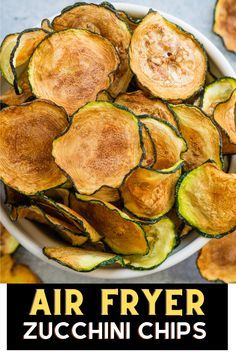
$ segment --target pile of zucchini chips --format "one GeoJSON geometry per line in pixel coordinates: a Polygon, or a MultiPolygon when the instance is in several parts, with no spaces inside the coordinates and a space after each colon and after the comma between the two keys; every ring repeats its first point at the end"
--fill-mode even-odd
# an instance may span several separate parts
{"type": "Polygon", "coordinates": [[[10,216],[13,221],[24,218],[46,225],[53,237],[65,239],[59,247],[45,247],[43,251],[45,255],[77,271],[91,271],[98,267],[114,264],[118,266],[138,270],[148,270],[156,267],[164,261],[184,236],[194,229],[202,236],[216,238],[229,234],[236,228],[236,174],[227,173],[223,163],[223,155],[236,153],[235,109],[236,97],[236,79],[227,77],[216,79],[208,70],[207,56],[203,47],[193,36],[152,10],[143,19],[136,19],[106,3],[96,4],[78,3],[65,9],[50,22],[46,19],[42,21],[42,28],[29,29],[20,33],[8,35],[2,43],[0,57],[2,75],[9,84],[9,90],[0,98],[5,106],[0,113],[0,177],[5,185],[6,201],[11,207],[10,216]]]}

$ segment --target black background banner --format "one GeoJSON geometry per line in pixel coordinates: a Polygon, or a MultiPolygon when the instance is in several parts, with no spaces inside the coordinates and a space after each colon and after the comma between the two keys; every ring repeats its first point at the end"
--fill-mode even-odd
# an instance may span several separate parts
{"type": "MultiPolygon", "coordinates": [[[[228,285],[222,284],[140,284],[42,284],[36,285],[7,285],[7,349],[12,350],[33,350],[37,349],[58,350],[79,350],[94,349],[98,350],[125,349],[153,350],[158,349],[189,350],[223,350],[227,349],[228,327],[228,285]],[[49,306],[53,314],[54,289],[61,289],[61,294],[64,294],[65,289],[78,289],[83,295],[83,302],[80,308],[85,315],[64,315],[64,306],[62,301],[62,315],[44,315],[42,311],[35,315],[29,315],[36,289],[44,289],[46,294],[49,306]],[[71,334],[71,327],[77,322],[92,322],[95,329],[99,322],[114,322],[119,326],[120,322],[130,322],[130,339],[120,339],[116,337],[112,339],[100,339],[95,335],[93,339],[76,339],[71,334]],[[101,289],[133,289],[138,293],[139,299],[136,309],[139,315],[120,315],[120,296],[113,296],[113,306],[109,306],[109,316],[101,315],[101,289]],[[146,340],[139,335],[138,328],[144,322],[149,322],[154,324],[145,328],[144,333],[154,334],[155,323],[159,321],[159,327],[163,328],[166,322],[189,322],[192,331],[187,335],[183,335],[180,339],[165,339],[164,333],[159,339],[151,338],[146,340]],[[69,339],[59,339],[54,334],[48,339],[43,339],[38,336],[38,327],[31,333],[37,336],[37,339],[23,339],[24,335],[28,328],[23,325],[23,322],[43,322],[46,334],[48,322],[52,322],[54,327],[59,322],[68,322],[69,326],[61,329],[62,334],[69,333],[69,339]],[[185,315],[186,303],[186,289],[198,289],[203,292],[205,299],[202,309],[205,315],[185,315]],[[183,308],[184,316],[165,316],[165,294],[167,289],[183,289],[183,296],[177,296],[178,300],[177,308],[183,308]],[[141,289],[149,289],[152,294],[155,289],[164,289],[156,303],[156,315],[148,315],[148,303],[141,289]],[[193,325],[197,322],[205,322],[206,337],[202,339],[193,338],[193,325]]],[[[87,327],[79,328],[79,332],[87,333],[87,327]]]]}

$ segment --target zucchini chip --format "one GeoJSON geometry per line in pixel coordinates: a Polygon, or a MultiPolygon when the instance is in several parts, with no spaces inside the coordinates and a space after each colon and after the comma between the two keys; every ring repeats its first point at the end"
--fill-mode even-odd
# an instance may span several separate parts
{"type": "Polygon", "coordinates": [[[37,283],[41,283],[41,281],[39,277],[27,266],[22,264],[16,264],[14,259],[9,255],[5,255],[2,257],[0,257],[0,283],[29,283],[33,284],[37,283]]]}
{"type": "Polygon", "coordinates": [[[4,226],[0,223],[0,257],[7,254],[11,254],[15,252],[19,245],[18,241],[12,236],[4,226]]]}
{"type": "Polygon", "coordinates": [[[52,33],[43,41],[40,44],[34,52],[29,63],[29,79],[33,92],[36,97],[48,99],[65,108],[68,114],[70,115],[87,102],[95,100],[99,92],[108,88],[110,84],[114,72],[117,68],[119,61],[116,51],[111,42],[97,34],[81,29],[71,29],[63,31],[52,33]]]}
{"type": "Polygon", "coordinates": [[[236,79],[229,77],[223,77],[219,79],[218,79],[205,87],[201,100],[201,107],[205,113],[211,116],[212,115],[217,104],[225,101],[229,99],[232,93],[236,88],[236,79]]]}
{"type": "Polygon", "coordinates": [[[236,53],[236,25],[235,27],[236,19],[236,5],[235,0],[218,0],[215,7],[214,18],[213,31],[221,37],[223,41],[225,46],[228,50],[236,53]]]}
{"type": "Polygon", "coordinates": [[[51,199],[43,195],[41,195],[36,202],[45,213],[52,216],[64,221],[68,224],[71,224],[76,226],[84,235],[89,237],[89,238],[92,242],[96,242],[100,240],[102,238],[101,237],[98,233],[86,220],[83,216],[65,205],[62,204],[54,201],[51,199]]]}
{"type": "Polygon", "coordinates": [[[151,10],[144,18],[135,30],[132,37],[129,52],[131,69],[137,77],[139,84],[153,96],[172,101],[181,100],[186,100],[201,90],[204,84],[207,70],[207,58],[203,48],[192,34],[186,32],[176,25],[168,21],[157,12],[151,10]]]}
{"type": "Polygon", "coordinates": [[[144,94],[141,90],[133,92],[120,94],[116,99],[115,103],[122,105],[128,108],[132,111],[139,116],[143,115],[147,115],[162,119],[167,121],[174,126],[177,127],[175,119],[172,113],[169,109],[167,105],[160,99],[150,98],[144,95],[144,94]]]}
{"type": "Polygon", "coordinates": [[[54,31],[50,22],[49,19],[46,18],[42,20],[41,23],[41,28],[45,31],[50,33],[54,31]]]}
{"type": "Polygon", "coordinates": [[[150,134],[156,149],[157,156],[155,164],[154,163],[153,168],[158,170],[171,168],[181,160],[182,153],[186,151],[187,147],[185,140],[180,136],[176,129],[167,122],[157,118],[147,116],[140,119],[143,124],[148,128],[150,134]]]}
{"type": "MultiPolygon", "coordinates": [[[[131,34],[127,24],[116,15],[116,11],[109,6],[109,7],[101,5],[81,3],[76,3],[75,5],[65,8],[60,15],[55,18],[52,23],[52,27],[57,31],[72,28],[79,28],[86,29],[99,34],[110,41],[116,49],[120,60],[120,65],[115,74],[114,80],[109,88],[109,92],[112,97],[116,97],[120,92],[125,92],[132,77],[132,74],[129,67],[128,58],[128,49],[131,38],[131,34]]],[[[97,55],[97,51],[91,57],[91,66],[97,55]]],[[[106,62],[106,57],[103,62],[106,62]]],[[[82,88],[85,89],[86,85],[82,88]]],[[[88,46],[87,42],[85,46],[88,46]]]]}
{"type": "Polygon", "coordinates": [[[90,197],[76,194],[77,201],[74,197],[71,201],[72,202],[71,207],[78,212],[104,237],[103,241],[108,245],[113,252],[124,255],[137,254],[146,254],[148,250],[148,247],[143,228],[139,224],[113,205],[109,203],[100,200],[96,200],[90,197]]]}
{"type": "Polygon", "coordinates": [[[19,33],[14,33],[16,34],[11,34],[6,36],[1,45],[0,50],[0,69],[2,74],[5,79],[9,84],[13,85],[14,81],[14,76],[11,69],[10,63],[10,59],[12,51],[16,44],[19,33]]]}
{"type": "Polygon", "coordinates": [[[164,218],[154,224],[143,226],[146,233],[149,246],[149,252],[144,256],[129,256],[124,258],[125,266],[132,269],[139,270],[145,270],[152,269],[163,263],[170,253],[174,248],[176,244],[176,240],[175,227],[172,221],[168,218],[164,218]]]}
{"type": "Polygon", "coordinates": [[[230,98],[226,101],[218,104],[215,109],[213,117],[220,127],[224,132],[228,138],[230,143],[236,146],[236,89],[235,89],[232,94],[230,98]]]}
{"type": "Polygon", "coordinates": [[[201,250],[197,261],[197,265],[202,276],[209,281],[222,281],[226,283],[236,283],[236,232],[234,232],[221,239],[214,239],[207,243],[201,250]]]}
{"type": "Polygon", "coordinates": [[[68,174],[73,182],[76,189],[82,194],[92,194],[103,186],[107,186],[115,188],[119,187],[127,174],[140,163],[143,153],[140,140],[139,124],[137,118],[130,112],[111,103],[105,102],[91,102],[83,107],[75,114],[68,130],[53,142],[53,149],[52,153],[55,158],[56,163],[68,174]]]}
{"type": "Polygon", "coordinates": [[[19,79],[19,84],[22,89],[22,93],[20,95],[16,94],[15,90],[14,88],[10,86],[0,97],[0,101],[4,103],[7,106],[19,105],[26,102],[27,100],[33,96],[30,85],[28,79],[28,75],[27,71],[26,71],[21,74],[21,75],[19,79]]]}
{"type": "Polygon", "coordinates": [[[149,220],[157,220],[170,211],[174,204],[175,198],[175,186],[181,174],[182,161],[170,169],[166,170],[153,170],[146,168],[137,168],[127,177],[121,188],[121,193],[124,203],[124,207],[132,214],[140,219],[149,220]]]}
{"type": "Polygon", "coordinates": [[[213,162],[208,162],[184,175],[180,180],[177,187],[177,209],[180,217],[184,219],[186,223],[195,228],[205,237],[214,237],[218,238],[231,232],[236,228],[236,175],[223,172],[213,162]]]}
{"type": "Polygon", "coordinates": [[[206,115],[199,108],[192,106],[182,104],[178,105],[172,105],[170,106],[176,117],[178,124],[180,132],[187,143],[188,149],[183,155],[183,158],[185,162],[185,169],[190,170],[196,168],[209,159],[214,160],[219,167],[222,168],[221,143],[221,138],[218,130],[216,126],[210,118],[206,115]]]}
{"type": "Polygon", "coordinates": [[[156,148],[148,129],[145,125],[143,125],[141,130],[143,143],[145,152],[145,156],[141,164],[144,167],[151,167],[155,164],[157,156],[156,152],[156,148]]]}
{"type": "Polygon", "coordinates": [[[6,184],[24,194],[31,195],[63,184],[67,179],[57,166],[51,154],[52,144],[53,139],[65,129],[68,123],[65,111],[52,103],[45,101],[34,101],[29,103],[17,106],[13,106],[3,109],[0,113],[0,178],[6,184]]]}
{"type": "Polygon", "coordinates": [[[99,267],[107,266],[116,263],[121,263],[122,261],[121,257],[117,255],[111,253],[107,253],[96,251],[71,247],[59,247],[55,248],[51,247],[44,247],[43,252],[47,257],[56,261],[61,264],[74,270],[80,272],[87,272],[92,271],[99,267]]]}
{"type": "Polygon", "coordinates": [[[18,35],[16,43],[11,53],[10,58],[10,64],[12,73],[14,78],[13,83],[16,93],[18,94],[22,93],[23,89],[18,82],[18,78],[17,69],[18,67],[27,63],[38,44],[49,34],[43,30],[39,28],[34,28],[25,30],[18,35]]]}
{"type": "Polygon", "coordinates": [[[65,241],[69,242],[72,246],[76,246],[77,247],[83,245],[88,239],[88,237],[81,233],[77,227],[70,224],[62,220],[50,215],[46,214],[45,213],[45,217],[49,223],[62,237],[65,241]]]}

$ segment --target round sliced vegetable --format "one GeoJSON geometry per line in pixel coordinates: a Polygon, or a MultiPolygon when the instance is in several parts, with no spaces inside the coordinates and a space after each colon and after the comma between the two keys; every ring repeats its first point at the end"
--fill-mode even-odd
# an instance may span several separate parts
{"type": "Polygon", "coordinates": [[[213,31],[220,36],[223,40],[224,44],[227,49],[236,53],[236,28],[235,24],[236,20],[236,5],[235,0],[218,0],[215,7],[213,30],[213,31]]]}
{"type": "MultiPolygon", "coordinates": [[[[65,8],[60,15],[55,18],[52,23],[54,30],[59,31],[70,28],[80,28],[87,29],[93,32],[97,33],[106,38],[113,44],[117,51],[120,61],[120,65],[115,74],[114,80],[108,92],[115,98],[120,92],[125,92],[132,77],[128,62],[128,49],[131,38],[131,33],[126,23],[119,18],[111,7],[93,4],[77,3],[75,5],[65,8]]],[[[90,57],[94,60],[98,54],[96,52],[90,57]]]]}
{"type": "Polygon", "coordinates": [[[27,71],[26,71],[21,74],[21,75],[19,79],[19,84],[22,90],[22,92],[20,95],[16,94],[15,90],[14,88],[10,86],[0,97],[0,101],[4,103],[4,104],[8,106],[19,105],[25,102],[30,98],[34,96],[33,95],[28,79],[28,75],[27,71]]]}
{"type": "Polygon", "coordinates": [[[177,163],[181,160],[182,152],[186,151],[187,147],[186,143],[182,137],[179,134],[176,129],[167,122],[160,119],[149,117],[148,116],[140,119],[143,124],[148,128],[150,134],[156,149],[157,156],[155,164],[153,166],[154,169],[166,169],[171,168],[177,163]]]}
{"type": "Polygon", "coordinates": [[[209,281],[217,281],[219,280],[228,283],[236,283],[236,232],[234,232],[221,239],[214,239],[209,241],[201,250],[197,261],[197,265],[202,276],[209,281]]]}
{"type": "Polygon", "coordinates": [[[9,284],[10,283],[16,284],[17,283],[30,283],[34,284],[37,283],[41,283],[41,281],[39,277],[27,266],[22,264],[16,264],[14,258],[9,255],[5,255],[2,257],[0,257],[0,275],[1,283],[5,283],[9,284]]]}
{"type": "Polygon", "coordinates": [[[229,77],[223,77],[219,79],[218,79],[207,86],[205,87],[201,100],[201,107],[206,114],[211,115],[213,114],[214,110],[218,103],[223,102],[229,99],[232,93],[236,88],[236,79],[229,77]]]}
{"type": "Polygon", "coordinates": [[[33,54],[29,64],[29,78],[33,93],[38,97],[48,99],[65,108],[70,115],[87,102],[95,100],[99,92],[108,88],[111,82],[114,72],[117,68],[119,61],[116,51],[111,42],[101,36],[82,29],[72,29],[50,34],[44,41],[42,41],[33,54]]]}
{"type": "Polygon", "coordinates": [[[137,254],[146,254],[148,250],[147,242],[145,237],[145,233],[141,226],[127,215],[111,204],[100,200],[96,200],[87,196],[78,195],[76,194],[77,201],[74,197],[71,201],[72,202],[71,207],[85,217],[91,225],[104,237],[103,241],[110,247],[113,252],[124,255],[137,254]]]}
{"type": "Polygon", "coordinates": [[[143,146],[144,144],[145,155],[144,159],[142,161],[141,165],[145,167],[151,167],[155,164],[157,156],[155,144],[154,143],[148,129],[144,124],[141,131],[142,135],[143,146]]]}
{"type": "Polygon", "coordinates": [[[224,132],[229,139],[229,142],[235,145],[236,147],[236,89],[235,89],[230,97],[227,101],[220,103],[215,108],[213,117],[220,127],[224,132]]]}
{"type": "Polygon", "coordinates": [[[51,154],[53,139],[65,129],[68,125],[66,113],[60,108],[54,104],[46,101],[35,101],[18,106],[13,106],[3,109],[0,113],[0,178],[9,186],[25,194],[34,194],[63,184],[67,179],[57,166],[51,154]]]}
{"type": "Polygon", "coordinates": [[[19,33],[14,33],[16,34],[11,34],[6,36],[1,45],[0,50],[0,69],[2,74],[5,79],[9,84],[13,85],[14,81],[14,76],[12,72],[10,64],[10,60],[11,54],[13,49],[16,44],[19,33]]]}
{"type": "Polygon", "coordinates": [[[233,231],[236,227],[236,175],[223,172],[214,163],[208,162],[184,175],[179,181],[177,189],[177,207],[179,215],[191,226],[197,229],[203,236],[210,237],[220,237],[233,231]]]}
{"type": "Polygon", "coordinates": [[[7,254],[11,254],[15,252],[19,245],[18,241],[12,236],[4,226],[0,223],[0,257],[7,254]]]}
{"type": "Polygon", "coordinates": [[[34,28],[25,30],[18,35],[16,43],[11,53],[10,58],[10,64],[12,73],[14,77],[14,81],[13,82],[16,93],[18,94],[22,93],[23,89],[18,81],[18,75],[16,69],[20,66],[26,64],[30,58],[38,44],[49,34],[43,30],[39,28],[34,28]]]}
{"type": "Polygon", "coordinates": [[[57,164],[70,176],[77,190],[82,194],[92,194],[103,186],[107,186],[115,188],[120,186],[125,176],[134,168],[139,164],[143,153],[140,140],[139,124],[137,118],[130,112],[107,102],[91,102],[83,107],[75,114],[68,130],[61,136],[56,139],[53,144],[53,155],[57,164]]]}
{"type": "Polygon", "coordinates": [[[162,98],[166,100],[184,100],[196,94],[204,86],[207,69],[207,59],[204,49],[194,37],[193,35],[184,31],[179,27],[163,18],[158,12],[150,11],[144,18],[135,30],[133,34],[129,51],[131,69],[136,76],[141,86],[154,96],[162,98]]]}
{"type": "Polygon", "coordinates": [[[45,216],[50,225],[62,236],[62,238],[68,242],[73,246],[80,246],[84,244],[88,239],[88,237],[84,235],[74,226],[62,220],[47,214],[45,214],[45,216]]]}
{"type": "Polygon", "coordinates": [[[55,248],[49,247],[45,247],[43,250],[44,254],[49,258],[54,260],[63,265],[73,269],[79,272],[88,272],[94,270],[99,267],[110,265],[116,263],[121,263],[122,261],[121,257],[117,255],[111,253],[107,253],[71,247],[61,247],[55,248]]]}
{"type": "Polygon", "coordinates": [[[199,166],[203,163],[210,159],[215,161],[221,169],[223,165],[223,162],[221,152],[221,138],[218,129],[211,119],[206,115],[199,108],[192,106],[182,104],[180,105],[172,105],[170,106],[176,117],[178,123],[179,129],[183,137],[187,143],[188,149],[182,156],[185,162],[185,169],[190,170],[195,168],[199,166]]]}
{"type": "Polygon", "coordinates": [[[143,226],[146,233],[149,246],[149,252],[144,256],[129,256],[124,258],[125,266],[132,269],[138,270],[142,270],[153,269],[159,265],[165,260],[176,245],[176,240],[175,227],[172,221],[168,218],[164,218],[154,224],[143,226]]]}
{"type": "Polygon", "coordinates": [[[158,220],[169,211],[173,207],[175,199],[175,186],[181,174],[182,161],[170,169],[166,170],[153,170],[146,168],[137,168],[127,177],[121,188],[121,192],[125,208],[131,213],[140,219],[149,220],[158,220]]]}
{"type": "Polygon", "coordinates": [[[132,111],[138,116],[143,115],[147,115],[155,117],[160,118],[167,121],[174,126],[177,127],[175,119],[173,115],[166,104],[160,99],[150,98],[144,95],[144,94],[141,90],[133,92],[120,94],[116,99],[115,102],[128,108],[132,111]]]}

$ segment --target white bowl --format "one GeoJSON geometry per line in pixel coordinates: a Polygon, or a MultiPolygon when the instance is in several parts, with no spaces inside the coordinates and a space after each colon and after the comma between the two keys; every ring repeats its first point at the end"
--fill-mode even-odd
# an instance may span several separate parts
{"type": "MultiPolygon", "coordinates": [[[[41,229],[29,221],[24,220],[14,223],[10,220],[7,209],[3,202],[4,200],[4,193],[1,193],[0,217],[3,224],[16,239],[30,252],[41,259],[59,268],[75,273],[75,271],[61,265],[47,258],[42,252],[42,248],[46,246],[56,246],[63,245],[63,242],[51,237],[41,229]]],[[[89,273],[83,273],[84,276],[97,278],[110,279],[121,279],[145,276],[162,271],[171,267],[186,259],[206,244],[208,239],[198,236],[196,232],[193,232],[182,240],[181,243],[165,261],[158,267],[149,271],[138,271],[119,268],[101,268],[89,273]]],[[[204,46],[209,56],[211,64],[211,68],[215,74],[226,76],[235,76],[234,70],[223,55],[206,37],[193,27],[181,20],[171,15],[161,12],[167,19],[177,24],[187,31],[192,33],[204,46]]],[[[148,7],[131,4],[121,3],[113,3],[117,9],[125,11],[135,17],[142,17],[149,11],[148,7]]],[[[236,156],[231,157],[230,172],[236,172],[236,156]]],[[[80,273],[78,273],[78,280],[80,273]]]]}

